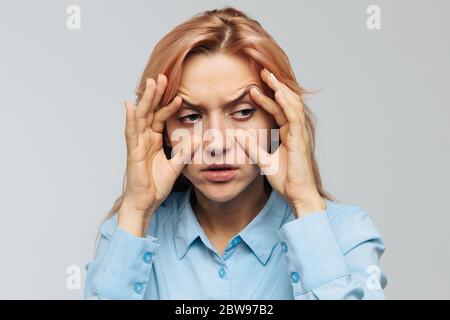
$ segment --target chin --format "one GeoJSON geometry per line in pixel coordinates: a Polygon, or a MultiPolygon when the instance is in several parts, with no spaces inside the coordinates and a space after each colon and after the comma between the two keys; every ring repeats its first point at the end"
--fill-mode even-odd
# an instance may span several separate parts
{"type": "Polygon", "coordinates": [[[225,202],[230,200],[234,198],[241,193],[245,186],[243,184],[236,181],[222,182],[214,182],[206,181],[201,185],[196,187],[209,199],[216,202],[225,202]]]}

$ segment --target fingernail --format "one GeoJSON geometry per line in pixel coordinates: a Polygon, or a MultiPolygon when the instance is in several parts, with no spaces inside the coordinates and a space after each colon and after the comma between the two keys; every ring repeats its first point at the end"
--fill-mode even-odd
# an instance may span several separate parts
{"type": "Polygon", "coordinates": [[[251,89],[255,92],[254,93],[258,94],[258,96],[261,92],[260,89],[256,86],[253,85],[251,89]]]}
{"type": "Polygon", "coordinates": [[[161,79],[161,73],[158,73],[157,80],[158,81],[162,80],[161,79]]]}
{"type": "Polygon", "coordinates": [[[275,80],[277,80],[273,73],[270,73],[270,76],[275,80]]]}

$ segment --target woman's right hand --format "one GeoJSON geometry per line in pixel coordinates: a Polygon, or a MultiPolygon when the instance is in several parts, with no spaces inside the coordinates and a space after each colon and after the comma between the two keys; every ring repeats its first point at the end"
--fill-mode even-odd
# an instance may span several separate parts
{"type": "Polygon", "coordinates": [[[193,154],[200,144],[200,138],[193,136],[175,147],[178,151],[171,159],[167,159],[163,149],[163,131],[165,121],[173,115],[181,107],[182,97],[176,96],[168,105],[160,107],[160,102],[167,85],[167,77],[161,73],[156,81],[151,78],[147,79],[144,93],[136,108],[132,102],[125,102],[126,112],[126,124],[125,133],[127,149],[127,172],[126,186],[121,206],[118,212],[118,225],[138,236],[144,236],[149,221],[153,213],[169,194],[175,181],[181,172],[186,162],[190,160],[193,154]]]}

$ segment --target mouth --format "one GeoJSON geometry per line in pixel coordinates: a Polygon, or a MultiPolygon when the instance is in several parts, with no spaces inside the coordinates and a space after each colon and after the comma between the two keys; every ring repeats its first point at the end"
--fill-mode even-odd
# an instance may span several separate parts
{"type": "Polygon", "coordinates": [[[235,178],[238,169],[236,166],[224,164],[215,164],[208,166],[206,169],[202,170],[203,173],[207,179],[213,182],[226,182],[230,181],[235,178]]]}

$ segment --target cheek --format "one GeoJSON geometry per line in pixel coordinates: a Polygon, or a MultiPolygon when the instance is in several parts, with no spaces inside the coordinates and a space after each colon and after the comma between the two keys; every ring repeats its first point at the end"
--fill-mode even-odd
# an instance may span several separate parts
{"type": "Polygon", "coordinates": [[[249,164],[245,164],[247,165],[243,165],[241,171],[242,171],[242,175],[251,180],[253,180],[258,174],[259,176],[259,168],[257,165],[249,164]]]}
{"type": "Polygon", "coordinates": [[[176,120],[172,117],[168,119],[167,119],[165,123],[165,128],[167,132],[172,132],[176,127],[176,122],[175,122],[176,120]]]}
{"type": "Polygon", "coordinates": [[[261,129],[270,129],[275,127],[276,125],[275,118],[264,110],[259,109],[254,115],[248,123],[251,124],[251,127],[261,129]]]}
{"type": "Polygon", "coordinates": [[[172,122],[168,120],[167,120],[165,124],[165,126],[163,132],[164,142],[165,140],[166,144],[171,144],[169,143],[171,139],[170,138],[175,128],[172,122]]]}
{"type": "Polygon", "coordinates": [[[264,149],[266,151],[270,150],[271,140],[272,138],[276,140],[276,131],[272,132],[273,129],[276,129],[276,127],[273,127],[264,122],[264,124],[256,128],[255,132],[256,136],[253,136],[256,138],[258,145],[264,149]]]}
{"type": "Polygon", "coordinates": [[[183,141],[184,137],[188,138],[192,138],[194,134],[194,132],[193,128],[187,128],[183,126],[175,120],[171,121],[171,122],[167,121],[165,126],[164,139],[167,143],[169,143],[172,148],[178,144],[179,143],[183,141]]]}
{"type": "Polygon", "coordinates": [[[182,172],[185,176],[187,178],[191,181],[194,181],[199,178],[200,173],[200,169],[198,165],[192,164],[188,164],[183,168],[182,172]]]}

